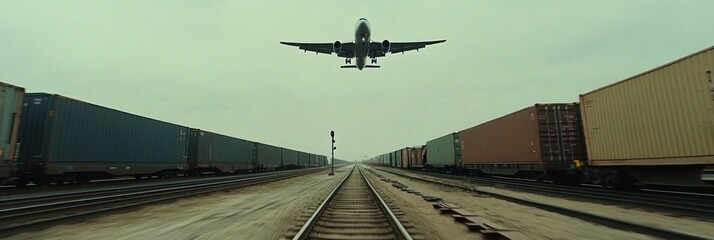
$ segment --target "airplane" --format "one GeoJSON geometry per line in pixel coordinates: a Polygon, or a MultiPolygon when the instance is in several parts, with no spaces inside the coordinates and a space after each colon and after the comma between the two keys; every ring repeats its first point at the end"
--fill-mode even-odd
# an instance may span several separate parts
{"type": "Polygon", "coordinates": [[[392,42],[385,40],[380,43],[371,41],[371,32],[368,20],[364,18],[360,18],[356,23],[355,32],[355,38],[353,42],[342,43],[338,40],[333,43],[309,43],[281,42],[279,43],[286,45],[299,47],[301,50],[314,52],[317,54],[321,53],[328,54],[336,53],[338,57],[345,57],[345,64],[340,68],[356,68],[360,70],[367,68],[378,68],[381,66],[375,65],[366,65],[366,59],[368,56],[371,60],[371,64],[377,64],[377,57],[385,57],[387,53],[403,53],[407,51],[416,50],[423,48],[427,45],[442,43],[447,40],[424,41],[418,42],[392,42]],[[351,58],[356,58],[356,65],[351,65],[351,58]]]}

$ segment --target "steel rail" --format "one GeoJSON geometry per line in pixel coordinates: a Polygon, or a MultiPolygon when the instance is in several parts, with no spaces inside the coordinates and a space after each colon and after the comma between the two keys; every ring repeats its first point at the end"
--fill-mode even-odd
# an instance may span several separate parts
{"type": "Polygon", "coordinates": [[[86,198],[95,195],[103,195],[109,193],[117,193],[122,191],[131,192],[142,190],[157,189],[178,186],[183,186],[189,184],[211,183],[221,180],[233,180],[264,176],[275,176],[283,174],[302,172],[312,172],[318,169],[310,169],[294,170],[242,175],[204,178],[198,179],[187,179],[178,181],[145,183],[133,185],[125,185],[113,187],[100,186],[84,189],[66,191],[35,194],[21,194],[11,197],[0,197],[0,210],[19,205],[23,206],[45,202],[53,202],[71,198],[86,198]]]}
{"type": "Polygon", "coordinates": [[[714,198],[701,196],[675,196],[667,194],[640,193],[581,187],[576,186],[558,185],[525,181],[509,179],[465,176],[457,176],[444,174],[425,172],[416,173],[429,176],[459,180],[467,180],[472,183],[477,184],[500,185],[531,192],[546,193],[563,196],[567,196],[599,200],[619,204],[628,204],[640,208],[646,207],[661,210],[666,210],[675,213],[682,213],[701,218],[708,219],[714,218],[714,198]]]}
{"type": "Polygon", "coordinates": [[[325,199],[292,239],[295,240],[300,240],[309,239],[313,229],[322,215],[328,208],[335,197],[340,191],[349,178],[354,172],[356,168],[366,182],[370,193],[379,207],[386,216],[392,227],[396,236],[400,239],[409,240],[413,239],[389,208],[385,201],[381,197],[358,166],[355,166],[332,191],[325,199]]]}
{"type": "Polygon", "coordinates": [[[325,211],[326,207],[332,200],[353,172],[355,167],[353,167],[350,171],[331,192],[301,228],[298,232],[293,238],[293,240],[303,240],[307,238],[314,225],[321,214],[325,211]]]}
{"type": "Polygon", "coordinates": [[[73,218],[86,215],[142,205],[163,201],[230,189],[245,186],[270,182],[303,175],[318,171],[318,168],[313,171],[290,172],[272,175],[265,175],[247,178],[233,179],[218,179],[214,182],[188,183],[183,186],[168,187],[161,189],[152,189],[128,193],[123,192],[116,194],[109,193],[105,196],[69,200],[52,203],[46,203],[0,210],[0,231],[4,235],[34,225],[73,218]]]}
{"type": "Polygon", "coordinates": [[[403,239],[412,240],[411,236],[390,209],[386,203],[383,199],[378,193],[364,173],[360,169],[360,172],[367,183],[373,196],[378,200],[380,206],[385,213],[387,213],[389,218],[393,225],[397,227],[399,232],[403,239]]]}

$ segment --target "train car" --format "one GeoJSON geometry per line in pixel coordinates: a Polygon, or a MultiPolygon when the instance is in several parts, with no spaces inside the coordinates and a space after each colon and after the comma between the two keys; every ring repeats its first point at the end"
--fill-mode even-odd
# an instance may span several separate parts
{"type": "Polygon", "coordinates": [[[424,166],[424,160],[426,152],[426,147],[427,146],[424,145],[420,146],[407,148],[408,150],[408,159],[407,157],[408,162],[405,168],[418,169],[422,169],[424,166]]]}
{"type": "Polygon", "coordinates": [[[395,159],[395,168],[402,168],[402,162],[403,164],[402,157],[402,153],[401,149],[394,151],[395,159]]]}
{"type": "Polygon", "coordinates": [[[49,181],[60,183],[66,181],[87,181],[91,179],[106,178],[123,175],[144,176],[167,176],[185,173],[189,169],[186,160],[188,140],[188,127],[177,125],[128,113],[57,95],[44,93],[27,93],[24,98],[23,112],[20,129],[20,139],[21,145],[16,174],[21,178],[20,185],[32,181],[41,185],[49,181]]]}
{"type": "Polygon", "coordinates": [[[298,152],[298,164],[299,168],[303,168],[308,167],[309,163],[309,154],[307,153],[302,152],[298,152]]]}
{"type": "Polygon", "coordinates": [[[316,155],[311,153],[309,155],[309,162],[308,167],[315,167],[317,166],[316,159],[316,155]]]}
{"type": "Polygon", "coordinates": [[[189,140],[187,159],[187,163],[192,170],[196,173],[212,172],[217,173],[234,172],[244,172],[256,168],[251,155],[252,151],[252,142],[211,132],[193,128],[189,128],[188,138],[189,140]]]}
{"type": "Polygon", "coordinates": [[[648,184],[682,186],[696,186],[711,187],[714,178],[714,46],[648,71],[584,94],[580,95],[581,107],[589,167],[593,169],[597,179],[604,184],[611,185],[648,184]]]}
{"type": "Polygon", "coordinates": [[[431,168],[446,169],[451,169],[460,168],[461,164],[461,146],[458,133],[451,133],[429,141],[426,143],[427,149],[427,158],[424,164],[426,168],[431,168]]]}
{"type": "Polygon", "coordinates": [[[283,148],[282,151],[282,163],[285,169],[295,169],[299,168],[298,157],[298,151],[293,150],[285,148],[283,148]]]}
{"type": "Polygon", "coordinates": [[[0,185],[9,180],[10,178],[10,173],[15,171],[16,151],[18,146],[17,141],[18,137],[21,113],[22,113],[25,90],[23,88],[0,82],[0,137],[5,140],[0,145],[0,185]]]}
{"type": "Polygon", "coordinates": [[[327,166],[328,163],[327,156],[321,155],[320,154],[321,164],[320,166],[327,166]]]}
{"type": "Polygon", "coordinates": [[[409,166],[410,149],[411,148],[407,147],[400,150],[401,152],[401,164],[402,168],[408,168],[409,166]]]}
{"type": "Polygon", "coordinates": [[[278,170],[283,168],[282,159],[282,148],[270,145],[257,142],[254,142],[253,145],[252,154],[253,160],[256,164],[257,168],[256,169],[260,171],[269,171],[278,170]]]}
{"type": "Polygon", "coordinates": [[[539,179],[545,178],[560,181],[567,181],[567,177],[578,178],[576,168],[585,159],[579,110],[577,102],[568,104],[538,104],[459,132],[462,156],[462,167],[466,170],[472,170],[488,175],[502,175],[515,176],[539,179]]]}

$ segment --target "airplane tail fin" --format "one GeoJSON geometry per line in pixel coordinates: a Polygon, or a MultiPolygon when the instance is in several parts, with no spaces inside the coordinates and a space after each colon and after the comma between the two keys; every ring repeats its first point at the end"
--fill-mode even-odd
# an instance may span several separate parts
{"type": "MultiPolygon", "coordinates": [[[[340,68],[357,68],[357,66],[355,65],[342,65],[344,66],[340,66],[340,68]]],[[[376,65],[365,65],[365,68],[380,68],[380,66],[376,65]]]]}

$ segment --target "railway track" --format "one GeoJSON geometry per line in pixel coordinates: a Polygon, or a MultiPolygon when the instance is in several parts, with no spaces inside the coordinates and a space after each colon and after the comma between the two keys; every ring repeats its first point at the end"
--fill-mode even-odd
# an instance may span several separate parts
{"type": "Polygon", "coordinates": [[[600,214],[551,204],[520,197],[516,197],[493,192],[475,189],[467,186],[440,181],[421,178],[379,168],[376,169],[395,175],[407,178],[434,184],[451,187],[473,192],[490,195],[495,197],[520,204],[527,205],[562,214],[587,220],[615,228],[622,229],[628,231],[634,231],[653,236],[659,237],[665,239],[698,239],[707,240],[714,239],[710,236],[703,236],[695,234],[667,228],[664,226],[652,226],[624,219],[620,219],[600,214]]]}
{"type": "Polygon", "coordinates": [[[514,189],[542,194],[546,194],[569,197],[584,198],[590,201],[594,200],[640,208],[646,208],[651,210],[664,211],[670,212],[676,214],[684,214],[704,219],[710,219],[714,218],[714,198],[705,196],[689,195],[691,196],[652,193],[634,192],[627,192],[589,187],[559,185],[502,178],[472,177],[457,176],[444,174],[420,172],[418,173],[436,177],[463,180],[468,180],[470,183],[494,186],[502,186],[514,189]]]}
{"type": "Polygon", "coordinates": [[[321,171],[325,169],[319,168],[315,169],[283,172],[247,177],[206,179],[200,181],[174,182],[158,185],[127,187],[112,189],[103,189],[64,193],[56,193],[39,196],[30,196],[0,199],[0,238],[11,235],[29,227],[42,224],[49,224],[59,221],[136,206],[176,199],[245,186],[265,183],[321,171]]]}
{"type": "Polygon", "coordinates": [[[391,211],[385,202],[379,195],[359,167],[357,165],[328,196],[302,227],[293,239],[364,239],[413,239],[391,211]]]}

